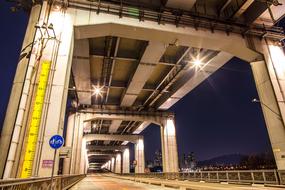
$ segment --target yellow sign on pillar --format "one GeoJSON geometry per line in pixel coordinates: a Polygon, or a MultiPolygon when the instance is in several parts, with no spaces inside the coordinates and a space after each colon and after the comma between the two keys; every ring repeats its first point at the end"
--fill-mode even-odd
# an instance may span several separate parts
{"type": "Polygon", "coordinates": [[[42,112],[48,81],[50,68],[51,66],[51,61],[43,61],[41,67],[41,68],[38,85],[36,92],[35,100],[33,105],[32,116],[29,129],[26,149],[25,150],[23,165],[21,174],[21,178],[26,178],[31,177],[32,173],[33,163],[35,158],[35,154],[38,136],[41,120],[42,112]]]}

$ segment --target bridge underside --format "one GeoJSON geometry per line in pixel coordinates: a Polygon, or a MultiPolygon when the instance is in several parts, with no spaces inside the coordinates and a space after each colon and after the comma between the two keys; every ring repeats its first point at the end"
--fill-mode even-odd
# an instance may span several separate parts
{"type": "MultiPolygon", "coordinates": [[[[72,105],[68,113],[65,147],[72,152],[69,157],[65,158],[63,172],[67,174],[76,174],[85,173],[89,169],[97,169],[103,167],[115,173],[130,173],[130,164],[128,143],[135,143],[135,173],[143,173],[145,168],[143,136],[138,135],[152,122],[161,128],[162,162],[164,172],[178,172],[178,158],[174,114],[166,111],[203,81],[235,56],[251,63],[278,168],[285,169],[285,133],[283,120],[285,116],[283,88],[284,89],[285,68],[280,65],[280,60],[284,61],[285,57],[277,42],[285,36],[278,29],[256,25],[247,28],[248,23],[252,24],[260,16],[252,13],[252,7],[258,7],[256,13],[265,11],[264,4],[260,5],[257,1],[243,1],[234,5],[232,1],[198,1],[192,0],[188,2],[169,0],[161,4],[153,4],[143,1],[146,7],[153,7],[148,12],[139,8],[123,9],[115,1],[93,2],[74,0],[64,4],[64,2],[56,2],[50,7],[45,0],[42,6],[37,5],[33,7],[22,51],[31,50],[31,58],[20,60],[3,129],[0,147],[5,158],[1,163],[0,168],[5,178],[23,176],[45,176],[51,174],[51,168],[42,163],[52,160],[54,152],[48,145],[49,138],[56,133],[63,134],[66,102],[68,95],[72,105]],[[156,7],[168,6],[159,17],[156,7]],[[42,74],[43,62],[51,65],[42,74]],[[37,97],[34,88],[38,91],[46,90],[37,97]],[[45,80],[40,80],[45,73],[49,74],[45,80]],[[198,16],[202,10],[204,6],[204,17],[198,16]],[[35,110],[41,110],[40,114],[33,114],[35,110]],[[46,87],[35,85],[45,83],[46,87]],[[196,18],[201,25],[196,25],[196,18]],[[41,109],[35,109],[39,104],[41,109]],[[181,11],[184,6],[187,10],[181,11]]],[[[58,154],[55,163],[57,172],[60,154],[58,154]]],[[[135,1],[128,1],[131,5],[135,1]]]]}

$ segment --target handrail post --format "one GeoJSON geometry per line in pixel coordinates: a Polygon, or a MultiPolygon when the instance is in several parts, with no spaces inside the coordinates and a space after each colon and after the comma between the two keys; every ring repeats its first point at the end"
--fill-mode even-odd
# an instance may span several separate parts
{"type": "Polygon", "coordinates": [[[229,174],[227,170],[226,173],[227,182],[229,182],[229,174]]]}
{"type": "Polygon", "coordinates": [[[241,180],[240,171],[238,171],[238,182],[241,183],[241,180]]]}
{"type": "Polygon", "coordinates": [[[254,173],[251,171],[251,176],[253,185],[255,182],[254,173]]]}
{"type": "Polygon", "coordinates": [[[266,176],[264,171],[262,171],[263,181],[265,185],[266,182],[266,176]]]}

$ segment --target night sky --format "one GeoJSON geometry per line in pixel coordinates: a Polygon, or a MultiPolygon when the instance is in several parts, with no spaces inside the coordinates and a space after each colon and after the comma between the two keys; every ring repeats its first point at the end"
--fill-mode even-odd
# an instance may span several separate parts
{"type": "MultiPolygon", "coordinates": [[[[249,64],[241,60],[235,58],[215,73],[176,104],[170,110],[176,113],[176,120],[177,138],[180,155],[193,151],[199,161],[221,155],[237,153],[246,154],[266,152],[271,152],[271,149],[260,105],[250,102],[254,98],[258,98],[254,82],[249,64]]],[[[4,1],[0,7],[1,28],[0,33],[1,51],[0,87],[1,85],[0,106],[0,127],[2,127],[18,58],[26,27],[28,16],[21,11],[13,14],[9,9],[9,4],[4,1]]],[[[152,159],[154,152],[160,148],[160,128],[154,125],[152,125],[144,131],[145,139],[146,160],[152,159]]]]}

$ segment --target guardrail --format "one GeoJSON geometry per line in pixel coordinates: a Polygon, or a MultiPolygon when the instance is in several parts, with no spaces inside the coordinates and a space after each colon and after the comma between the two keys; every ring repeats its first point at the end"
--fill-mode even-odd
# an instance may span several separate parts
{"type": "MultiPolygon", "coordinates": [[[[14,179],[0,180],[0,190],[47,190],[51,189],[51,178],[49,177],[32,177],[34,178],[20,179],[14,179]]],[[[54,176],[52,185],[52,189],[55,190],[65,190],[69,188],[83,179],[86,175],[63,175],[61,176],[54,176]]]]}
{"type": "Polygon", "coordinates": [[[128,174],[122,174],[125,176],[129,176],[141,178],[156,178],[172,180],[178,180],[185,181],[183,180],[195,181],[218,182],[238,183],[259,184],[283,185],[285,185],[285,171],[269,170],[242,170],[240,171],[203,171],[197,172],[165,173],[150,173],[128,174]]]}

